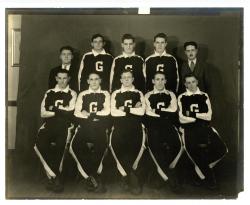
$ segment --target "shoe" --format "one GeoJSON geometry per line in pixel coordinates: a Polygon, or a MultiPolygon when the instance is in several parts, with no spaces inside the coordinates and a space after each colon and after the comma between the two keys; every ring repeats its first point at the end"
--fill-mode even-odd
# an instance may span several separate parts
{"type": "Polygon", "coordinates": [[[198,187],[200,187],[202,184],[204,180],[200,179],[196,173],[193,173],[191,177],[190,178],[191,182],[190,180],[191,185],[198,187]]]}
{"type": "Polygon", "coordinates": [[[216,179],[214,173],[212,169],[209,169],[209,171],[205,180],[206,187],[211,190],[216,190],[218,187],[216,179]]]}
{"type": "Polygon", "coordinates": [[[89,176],[86,180],[85,182],[85,186],[88,191],[93,191],[98,187],[98,183],[97,182],[93,176],[89,176]]]}
{"type": "Polygon", "coordinates": [[[52,178],[50,179],[48,179],[45,187],[47,188],[45,189],[52,191],[54,186],[54,179],[52,178]]]}
{"type": "Polygon", "coordinates": [[[201,178],[195,177],[192,182],[192,185],[198,187],[200,187],[202,184],[202,180],[200,179],[201,178]]]}
{"type": "Polygon", "coordinates": [[[64,188],[64,187],[60,179],[60,177],[56,177],[54,181],[53,192],[58,193],[59,193],[63,192],[64,188]]]}
{"type": "Polygon", "coordinates": [[[141,194],[142,190],[141,186],[140,186],[138,178],[135,174],[136,173],[132,172],[129,174],[129,186],[131,194],[136,195],[137,195],[141,194]]]}
{"type": "Polygon", "coordinates": [[[107,190],[105,184],[103,182],[103,180],[102,180],[100,175],[97,175],[96,178],[96,180],[98,184],[97,188],[94,190],[96,193],[105,193],[107,190]]]}
{"type": "Polygon", "coordinates": [[[165,183],[162,179],[162,177],[161,179],[157,173],[157,176],[154,172],[154,175],[152,172],[148,178],[148,186],[153,189],[162,189],[164,187],[165,183]]]}
{"type": "Polygon", "coordinates": [[[129,189],[128,181],[128,177],[126,176],[124,177],[122,177],[121,180],[120,185],[123,191],[128,191],[129,189]]]}
{"type": "Polygon", "coordinates": [[[173,183],[168,180],[166,184],[169,186],[171,191],[176,194],[180,194],[184,192],[184,190],[183,186],[178,183],[173,184],[173,183]]]}
{"type": "Polygon", "coordinates": [[[134,195],[140,195],[142,193],[142,189],[141,186],[137,186],[139,187],[132,188],[130,189],[130,193],[134,195]]]}
{"type": "Polygon", "coordinates": [[[179,183],[177,175],[175,170],[171,169],[167,171],[169,172],[168,173],[169,179],[168,179],[166,184],[168,184],[172,192],[176,193],[177,194],[183,193],[183,186],[179,183]]]}
{"type": "Polygon", "coordinates": [[[94,191],[96,193],[106,193],[107,191],[107,189],[105,185],[101,183],[99,183],[97,187],[94,191]]]}
{"type": "Polygon", "coordinates": [[[184,189],[182,185],[179,183],[178,182],[176,179],[173,179],[169,178],[166,183],[166,184],[170,189],[170,190],[176,194],[180,194],[183,193],[184,189]]]}

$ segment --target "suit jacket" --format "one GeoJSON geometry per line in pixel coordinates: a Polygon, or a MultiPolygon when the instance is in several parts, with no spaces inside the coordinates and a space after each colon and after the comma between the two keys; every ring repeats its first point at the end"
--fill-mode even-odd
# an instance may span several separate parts
{"type": "MultiPolygon", "coordinates": [[[[69,84],[69,86],[70,88],[78,93],[78,67],[71,64],[69,71],[69,73],[71,77],[69,84]]],[[[62,69],[62,65],[59,65],[59,66],[52,68],[49,75],[48,85],[49,89],[55,88],[55,86],[57,83],[55,78],[58,71],[58,70],[62,69]]]]}
{"type": "MultiPolygon", "coordinates": [[[[198,85],[201,91],[203,91],[207,93],[209,93],[211,85],[210,73],[209,66],[206,62],[200,61],[202,60],[197,59],[197,61],[195,65],[193,73],[197,76],[198,80],[198,85]]],[[[192,72],[188,64],[188,61],[184,61],[181,67],[180,74],[180,85],[179,92],[180,94],[186,91],[184,83],[184,78],[186,74],[192,73],[192,72]]]]}

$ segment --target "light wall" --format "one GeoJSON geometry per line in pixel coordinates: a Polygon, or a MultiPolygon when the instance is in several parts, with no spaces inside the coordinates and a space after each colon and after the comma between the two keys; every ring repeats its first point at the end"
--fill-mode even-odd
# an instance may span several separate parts
{"type": "Polygon", "coordinates": [[[7,137],[8,143],[8,149],[15,149],[16,128],[17,102],[17,95],[19,80],[19,65],[20,53],[21,31],[21,15],[9,15],[8,18],[8,107],[7,111],[8,113],[7,117],[8,129],[7,137]]]}

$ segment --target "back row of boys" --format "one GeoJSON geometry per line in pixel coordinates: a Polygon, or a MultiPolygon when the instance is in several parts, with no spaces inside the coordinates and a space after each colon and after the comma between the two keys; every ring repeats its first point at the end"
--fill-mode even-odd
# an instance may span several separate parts
{"type": "Polygon", "coordinates": [[[92,51],[84,54],[80,64],[80,68],[70,64],[73,58],[73,49],[69,46],[65,46],[60,49],[60,58],[62,62],[62,65],[52,69],[50,73],[49,82],[49,88],[54,88],[56,84],[55,75],[58,69],[65,69],[69,70],[71,77],[70,87],[76,91],[80,91],[88,89],[87,79],[90,73],[93,72],[97,72],[102,80],[102,89],[112,92],[120,87],[120,75],[123,69],[128,69],[133,71],[135,89],[136,88],[144,93],[150,91],[153,87],[152,80],[156,72],[163,72],[167,78],[168,86],[167,84],[169,90],[175,93],[185,91],[184,85],[182,83],[183,78],[187,73],[192,72],[198,77],[200,90],[207,91],[209,80],[206,75],[207,69],[207,65],[197,60],[196,56],[198,51],[198,47],[196,42],[188,42],[184,43],[185,53],[188,57],[188,61],[182,65],[180,76],[181,80],[179,77],[178,65],[175,57],[166,52],[167,42],[167,36],[163,33],[159,33],[154,36],[154,44],[155,52],[144,60],[141,56],[135,54],[135,38],[130,34],[124,34],[122,37],[122,41],[121,45],[123,50],[123,53],[115,58],[104,50],[105,42],[104,37],[98,33],[92,36],[91,41],[92,51]]]}

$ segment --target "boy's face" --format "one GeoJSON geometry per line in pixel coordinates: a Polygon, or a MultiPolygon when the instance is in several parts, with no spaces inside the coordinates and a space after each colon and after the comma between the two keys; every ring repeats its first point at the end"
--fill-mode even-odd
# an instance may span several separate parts
{"type": "Polygon", "coordinates": [[[60,56],[60,58],[62,62],[62,64],[70,64],[72,59],[73,59],[73,55],[71,51],[69,50],[65,50],[67,49],[63,50],[62,49],[60,56]]]}
{"type": "Polygon", "coordinates": [[[166,82],[165,76],[162,74],[156,74],[153,80],[152,79],[155,88],[159,91],[160,91],[164,90],[166,82]]]}
{"type": "Polygon", "coordinates": [[[185,53],[188,59],[190,60],[194,60],[196,58],[198,51],[198,49],[194,48],[196,47],[192,45],[188,45],[187,47],[186,45],[185,53]]]}
{"type": "Polygon", "coordinates": [[[98,37],[94,39],[93,40],[91,44],[91,45],[94,50],[100,52],[98,51],[102,51],[105,44],[103,40],[103,38],[99,37],[98,37]]]}
{"type": "Polygon", "coordinates": [[[67,73],[58,73],[56,77],[56,80],[58,85],[60,89],[65,89],[68,85],[70,78],[67,73]]]}
{"type": "Polygon", "coordinates": [[[135,46],[135,42],[134,44],[133,39],[124,39],[123,43],[121,45],[123,49],[123,51],[127,54],[132,54],[134,52],[135,46]]]}
{"type": "Polygon", "coordinates": [[[187,77],[185,80],[185,86],[189,91],[194,92],[197,90],[198,84],[198,80],[194,77],[187,77]]]}
{"type": "Polygon", "coordinates": [[[156,52],[161,54],[162,53],[165,51],[167,44],[167,43],[164,38],[158,37],[157,37],[154,42],[154,47],[156,52]]]}
{"type": "Polygon", "coordinates": [[[101,83],[101,79],[100,79],[99,75],[92,73],[94,74],[90,74],[88,79],[87,81],[89,85],[90,88],[95,91],[99,89],[101,83]]]}
{"type": "Polygon", "coordinates": [[[124,87],[131,87],[134,80],[132,73],[128,72],[124,72],[126,73],[122,73],[121,78],[121,82],[124,87]]]}

